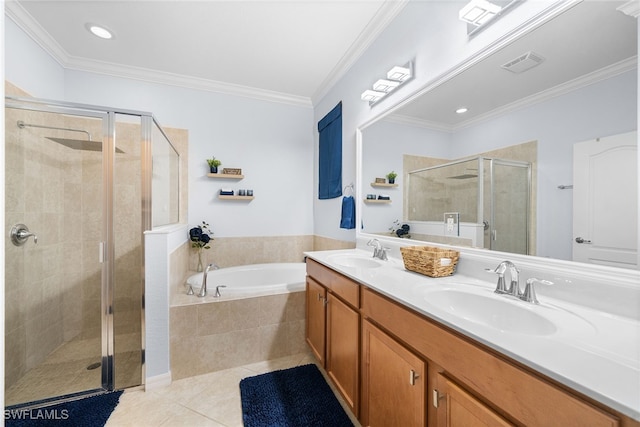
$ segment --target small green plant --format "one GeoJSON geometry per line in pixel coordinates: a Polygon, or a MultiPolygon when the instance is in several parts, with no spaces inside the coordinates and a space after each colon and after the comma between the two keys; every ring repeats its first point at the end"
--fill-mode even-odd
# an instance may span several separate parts
{"type": "Polygon", "coordinates": [[[210,167],[218,167],[221,165],[221,161],[220,160],[215,158],[215,156],[210,159],[207,159],[207,162],[210,167]]]}
{"type": "Polygon", "coordinates": [[[386,175],[387,179],[392,180],[393,180],[397,177],[397,173],[396,173],[393,171],[392,171],[386,175]]]}

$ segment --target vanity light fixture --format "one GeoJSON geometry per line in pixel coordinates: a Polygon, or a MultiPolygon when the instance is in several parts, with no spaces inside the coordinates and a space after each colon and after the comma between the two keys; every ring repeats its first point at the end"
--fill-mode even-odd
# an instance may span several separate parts
{"type": "Polygon", "coordinates": [[[384,79],[379,79],[373,86],[373,90],[376,91],[388,93],[400,85],[399,81],[388,80],[384,79]]]}
{"type": "Polygon", "coordinates": [[[502,11],[502,7],[485,0],[472,0],[459,11],[459,19],[476,26],[481,26],[502,11]]]}
{"type": "Polygon", "coordinates": [[[402,66],[395,66],[387,72],[387,78],[379,79],[373,84],[372,89],[365,90],[361,95],[361,99],[368,102],[372,105],[397,88],[409,80],[413,77],[413,66],[412,62],[409,62],[402,66]]]}
{"type": "Polygon", "coordinates": [[[367,101],[371,103],[375,103],[376,102],[387,94],[386,92],[382,92],[373,90],[367,90],[362,93],[361,98],[362,100],[367,101]]]}
{"type": "Polygon", "coordinates": [[[109,30],[103,26],[98,25],[90,23],[87,23],[85,26],[87,30],[91,32],[94,35],[100,38],[105,39],[112,39],[113,37],[113,33],[109,30]]]}

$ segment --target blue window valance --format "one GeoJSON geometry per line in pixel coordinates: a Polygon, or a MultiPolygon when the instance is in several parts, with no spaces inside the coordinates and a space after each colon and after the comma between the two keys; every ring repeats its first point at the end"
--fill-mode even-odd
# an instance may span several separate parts
{"type": "Polygon", "coordinates": [[[341,101],[337,106],[332,109],[325,117],[318,122],[319,140],[319,199],[329,199],[338,197],[342,195],[342,130],[341,101]]]}

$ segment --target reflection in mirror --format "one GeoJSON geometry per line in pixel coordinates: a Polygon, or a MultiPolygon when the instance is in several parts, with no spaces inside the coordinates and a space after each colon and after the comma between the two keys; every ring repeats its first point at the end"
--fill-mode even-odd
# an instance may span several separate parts
{"type": "Polygon", "coordinates": [[[463,160],[411,171],[407,175],[407,220],[414,224],[413,237],[422,240],[432,241],[436,239],[442,241],[452,237],[463,237],[465,241],[455,243],[470,246],[522,254],[530,254],[534,251],[529,249],[530,185],[531,163],[500,159],[479,157],[473,159],[463,160]],[[417,236],[418,228],[428,234],[417,236]]]}
{"type": "MultiPolygon", "coordinates": [[[[637,130],[637,20],[616,10],[623,2],[580,2],[534,30],[387,116],[362,129],[361,194],[384,192],[392,201],[388,204],[361,204],[363,233],[390,235],[395,223],[411,225],[411,239],[442,243],[423,228],[430,221],[437,222],[444,235],[444,212],[461,212],[460,222],[484,227],[484,221],[489,222],[489,227],[500,221],[499,214],[510,220],[512,207],[494,209],[494,218],[485,212],[466,219],[462,206],[444,205],[438,213],[422,213],[420,207],[411,205],[409,194],[417,199],[409,172],[467,159],[492,158],[531,164],[531,184],[528,213],[529,232],[524,234],[527,254],[573,261],[574,244],[573,188],[582,186],[583,182],[573,182],[573,154],[575,144],[637,130]],[[545,61],[527,71],[514,74],[501,66],[529,51],[537,52],[545,61]],[[371,183],[391,170],[404,171],[397,177],[398,188],[378,189],[371,183]],[[454,113],[461,105],[470,110],[464,115],[454,113]],[[522,155],[514,147],[525,148],[522,155]]],[[[498,228],[496,240],[491,240],[491,230],[487,230],[472,246],[508,252],[523,253],[521,247],[499,246],[501,232],[498,228]]],[[[464,236],[454,236],[444,242],[464,246],[464,236]]],[[[493,185],[509,186],[513,179],[502,179],[496,176],[493,185]]],[[[427,196],[425,206],[437,205],[435,196],[427,196]]],[[[483,192],[482,206],[490,205],[487,191],[483,192]]],[[[471,184],[471,179],[459,181],[456,185],[471,184]]],[[[628,179],[629,186],[637,185],[637,179],[628,179]]],[[[629,230],[637,230],[637,224],[629,224],[629,230]]],[[[459,175],[473,175],[459,170],[459,175]]],[[[632,171],[623,171],[632,178],[632,171]]]]}

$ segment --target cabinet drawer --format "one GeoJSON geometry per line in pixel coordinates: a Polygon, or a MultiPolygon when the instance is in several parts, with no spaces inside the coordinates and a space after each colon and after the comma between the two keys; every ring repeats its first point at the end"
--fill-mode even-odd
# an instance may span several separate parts
{"type": "Polygon", "coordinates": [[[313,260],[308,258],[307,261],[307,274],[326,287],[336,295],[355,308],[359,308],[359,284],[313,260]]]}
{"type": "Polygon", "coordinates": [[[362,297],[362,315],[371,319],[414,349],[430,361],[442,366],[447,373],[455,378],[471,390],[522,424],[529,426],[599,426],[615,427],[619,425],[619,420],[615,417],[571,394],[545,379],[534,374],[508,360],[498,356],[491,351],[454,332],[439,326],[426,318],[364,287],[362,297]]]}

